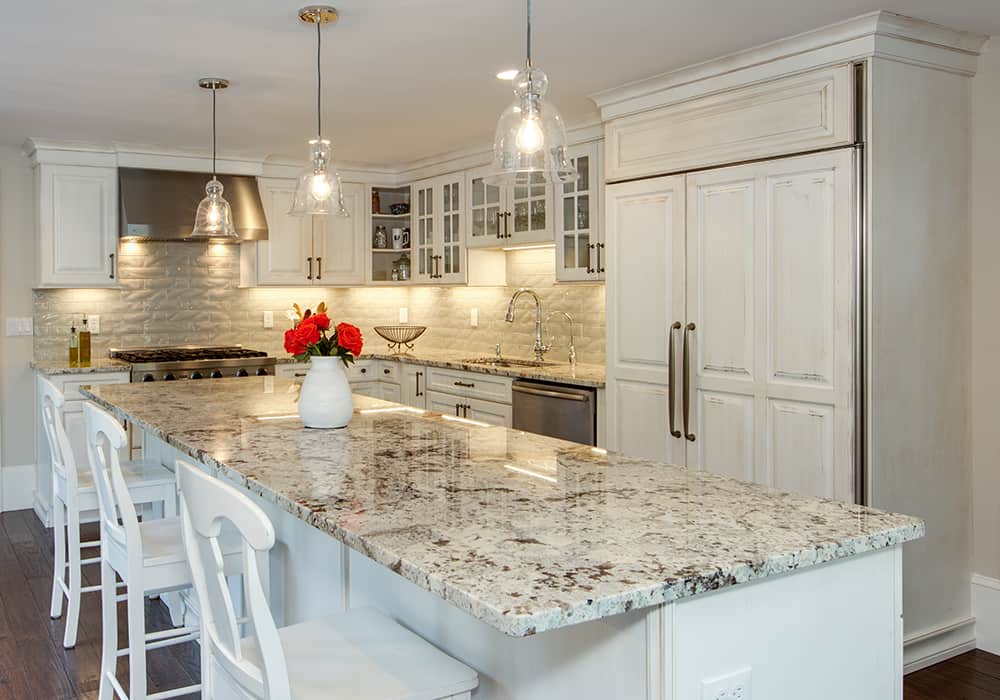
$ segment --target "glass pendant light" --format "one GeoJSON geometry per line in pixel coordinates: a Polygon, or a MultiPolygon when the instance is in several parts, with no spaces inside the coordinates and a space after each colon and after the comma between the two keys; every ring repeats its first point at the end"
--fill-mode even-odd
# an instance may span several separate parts
{"type": "Polygon", "coordinates": [[[299,178],[293,203],[289,213],[293,215],[317,215],[334,214],[345,217],[349,215],[344,203],[340,177],[331,163],[332,149],[330,141],[322,137],[321,106],[322,87],[321,78],[321,28],[323,24],[335,22],[338,18],[338,10],[329,6],[309,6],[299,9],[299,16],[302,21],[316,25],[317,39],[317,137],[309,141],[309,164],[303,173],[299,178]]]}
{"type": "Polygon", "coordinates": [[[200,238],[236,238],[237,234],[233,223],[231,207],[223,195],[224,186],[216,177],[216,91],[229,87],[229,81],[221,78],[203,78],[199,80],[199,87],[212,90],[212,178],[206,185],[206,195],[199,204],[191,237],[200,238]]]}
{"type": "Polygon", "coordinates": [[[527,0],[527,53],[525,66],[512,80],[516,100],[502,114],[496,127],[494,147],[494,170],[484,178],[491,184],[502,185],[526,184],[543,178],[553,183],[574,181],[579,176],[567,157],[567,137],[564,123],[557,109],[543,99],[548,89],[548,78],[543,71],[533,66],[531,55],[531,0],[527,0]]]}

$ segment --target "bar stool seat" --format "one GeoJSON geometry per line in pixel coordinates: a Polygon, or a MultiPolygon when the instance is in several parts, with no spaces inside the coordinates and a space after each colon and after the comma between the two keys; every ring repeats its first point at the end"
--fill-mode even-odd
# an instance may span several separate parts
{"type": "MultiPolygon", "coordinates": [[[[439,698],[462,697],[478,684],[477,672],[447,655],[373,608],[356,608],[334,615],[277,629],[286,661],[291,697],[297,700],[316,700],[333,696],[362,700],[434,700],[439,698]]],[[[240,642],[244,658],[255,665],[262,666],[255,638],[245,638],[240,642]]]]}

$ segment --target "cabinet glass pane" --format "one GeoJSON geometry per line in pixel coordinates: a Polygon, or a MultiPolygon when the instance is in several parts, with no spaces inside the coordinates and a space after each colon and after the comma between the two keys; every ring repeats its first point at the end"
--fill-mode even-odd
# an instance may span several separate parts
{"type": "Polygon", "coordinates": [[[528,210],[528,202],[521,202],[516,204],[515,203],[514,218],[514,232],[519,233],[524,232],[528,230],[529,223],[528,210]]]}
{"type": "Polygon", "coordinates": [[[461,258],[459,246],[453,246],[453,258],[452,262],[453,266],[453,273],[461,273],[461,266],[460,262],[461,258]]]}
{"type": "Polygon", "coordinates": [[[446,243],[450,241],[451,231],[451,220],[450,216],[445,216],[443,220],[443,239],[446,243]]]}
{"type": "Polygon", "coordinates": [[[487,209],[486,228],[486,233],[487,237],[497,238],[499,231],[500,212],[498,207],[490,207],[487,209]]]}
{"type": "Polygon", "coordinates": [[[576,219],[574,209],[575,197],[565,197],[563,200],[563,220],[564,224],[563,229],[565,231],[571,231],[575,230],[575,225],[576,219]]]}
{"type": "Polygon", "coordinates": [[[576,187],[577,191],[585,191],[589,189],[589,156],[581,156],[576,161],[576,165],[579,176],[578,180],[576,182],[576,187]]]}
{"type": "Polygon", "coordinates": [[[473,237],[480,237],[485,236],[485,213],[483,209],[476,209],[473,211],[472,234],[473,237]]]}
{"type": "Polygon", "coordinates": [[[473,206],[481,206],[485,201],[485,185],[482,179],[477,178],[472,180],[472,202],[473,206]]]}
{"type": "Polygon", "coordinates": [[[486,186],[486,199],[487,203],[491,204],[495,204],[499,203],[500,199],[500,188],[497,186],[486,186]]]}
{"type": "Polygon", "coordinates": [[[563,253],[564,269],[571,269],[575,267],[577,258],[576,251],[576,236],[570,235],[563,236],[563,253]]]}
{"type": "Polygon", "coordinates": [[[434,203],[433,190],[427,189],[427,215],[433,215],[434,206],[433,201],[434,203]]]}
{"type": "Polygon", "coordinates": [[[447,246],[444,250],[444,274],[451,274],[452,251],[451,247],[447,246]]]}
{"type": "Polygon", "coordinates": [[[544,230],[546,226],[546,209],[544,200],[534,200],[531,204],[531,230],[535,231],[544,230]]]}
{"type": "Polygon", "coordinates": [[[514,189],[514,196],[515,200],[522,200],[527,199],[528,195],[528,188],[523,186],[516,186],[514,189]]]}
{"type": "Polygon", "coordinates": [[[418,215],[422,216],[426,214],[425,197],[426,191],[422,189],[418,191],[418,215]]]}
{"type": "Polygon", "coordinates": [[[589,196],[584,194],[577,197],[577,208],[576,217],[577,223],[576,225],[578,229],[589,229],[589,196]]]}
{"type": "Polygon", "coordinates": [[[531,198],[540,198],[545,196],[545,185],[533,185],[531,188],[531,198]]]}
{"type": "Polygon", "coordinates": [[[451,208],[451,187],[445,186],[443,190],[443,211],[449,211],[451,208]]]}
{"type": "Polygon", "coordinates": [[[578,261],[577,267],[587,269],[590,267],[590,238],[589,234],[586,233],[576,236],[577,241],[578,261]]]}

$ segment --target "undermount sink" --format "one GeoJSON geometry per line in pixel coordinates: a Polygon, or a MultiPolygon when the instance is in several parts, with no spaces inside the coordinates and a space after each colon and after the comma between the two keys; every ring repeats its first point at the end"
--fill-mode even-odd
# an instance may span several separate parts
{"type": "Polygon", "coordinates": [[[486,357],[464,359],[463,362],[468,364],[489,365],[500,367],[542,367],[551,365],[555,363],[542,361],[506,358],[486,357]]]}

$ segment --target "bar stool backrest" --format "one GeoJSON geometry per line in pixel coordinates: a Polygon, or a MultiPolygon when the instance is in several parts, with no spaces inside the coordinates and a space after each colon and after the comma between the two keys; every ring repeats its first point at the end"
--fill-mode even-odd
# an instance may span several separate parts
{"type": "Polygon", "coordinates": [[[38,386],[43,426],[51,454],[51,461],[55,477],[67,480],[67,499],[76,495],[78,486],[77,464],[64,426],[62,413],[65,402],[65,397],[58,387],[47,378],[38,376],[38,386]]]}
{"type": "Polygon", "coordinates": [[[83,404],[88,457],[98,497],[102,535],[108,535],[127,549],[129,567],[142,566],[142,549],[137,514],[121,469],[119,451],[127,446],[127,434],[118,419],[92,402],[83,404]]]}

